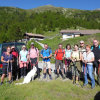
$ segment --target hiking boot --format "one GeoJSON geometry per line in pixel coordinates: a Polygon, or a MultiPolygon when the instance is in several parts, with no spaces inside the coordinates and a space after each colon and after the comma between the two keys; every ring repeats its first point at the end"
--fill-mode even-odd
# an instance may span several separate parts
{"type": "Polygon", "coordinates": [[[43,79],[46,79],[46,75],[44,75],[43,79]]]}
{"type": "Polygon", "coordinates": [[[76,81],[76,85],[79,85],[79,83],[80,82],[76,81]]]}
{"type": "Polygon", "coordinates": [[[65,79],[65,77],[66,76],[62,75],[62,79],[65,79]]]}
{"type": "Polygon", "coordinates": [[[57,75],[55,79],[59,78],[59,75],[57,75]]]}
{"type": "Polygon", "coordinates": [[[49,79],[52,80],[51,74],[50,76],[49,74],[49,79]]]}
{"type": "Polygon", "coordinates": [[[94,84],[91,88],[91,89],[95,88],[95,86],[94,84]]]}
{"type": "Polygon", "coordinates": [[[86,83],[82,86],[84,87],[89,83],[86,83]]]}
{"type": "Polygon", "coordinates": [[[3,85],[3,82],[1,82],[0,85],[3,85]]]}
{"type": "Polygon", "coordinates": [[[13,82],[11,80],[7,82],[10,84],[13,82]]]}

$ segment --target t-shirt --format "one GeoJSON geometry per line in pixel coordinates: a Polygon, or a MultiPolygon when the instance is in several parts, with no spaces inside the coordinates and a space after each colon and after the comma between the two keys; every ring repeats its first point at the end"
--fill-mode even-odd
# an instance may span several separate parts
{"type": "MultiPolygon", "coordinates": [[[[4,61],[12,60],[13,58],[12,54],[8,55],[5,53],[7,52],[3,53],[2,55],[4,59],[4,61]]],[[[3,65],[8,65],[8,63],[4,62],[3,61],[3,65]]]]}
{"type": "Polygon", "coordinates": [[[39,53],[39,50],[36,48],[31,49],[33,48],[31,48],[28,52],[28,53],[31,59],[32,58],[37,58],[39,53]]]}
{"type": "Polygon", "coordinates": [[[93,52],[95,57],[95,61],[98,61],[100,58],[100,49],[98,45],[98,47],[94,47],[93,45],[93,49],[92,52],[93,52]]]}
{"type": "MultiPolygon", "coordinates": [[[[52,54],[52,50],[50,49],[43,49],[42,48],[41,53],[43,57],[48,57],[52,54]]],[[[43,61],[48,62],[50,61],[50,58],[47,58],[43,59],[43,61]]]]}
{"type": "Polygon", "coordinates": [[[71,56],[72,50],[69,50],[65,49],[65,56],[66,58],[70,58],[71,56]]]}
{"type": "Polygon", "coordinates": [[[65,50],[63,49],[58,49],[55,51],[56,57],[56,59],[59,60],[63,60],[64,54],[65,54],[65,50]]]}
{"type": "MultiPolygon", "coordinates": [[[[85,51],[83,54],[83,59],[89,61],[93,58],[94,58],[94,53],[92,52],[91,51],[88,55],[85,51]]],[[[92,63],[86,63],[92,65],[94,64],[92,63]]]]}
{"type": "Polygon", "coordinates": [[[25,51],[23,50],[20,51],[20,56],[21,56],[20,60],[24,62],[27,62],[27,58],[28,52],[26,49],[25,51]]]}
{"type": "Polygon", "coordinates": [[[14,58],[17,58],[18,56],[18,52],[14,51],[13,50],[12,54],[14,58]]]}
{"type": "Polygon", "coordinates": [[[79,60],[80,58],[80,52],[78,51],[73,51],[72,54],[72,59],[74,59],[79,60]]]}

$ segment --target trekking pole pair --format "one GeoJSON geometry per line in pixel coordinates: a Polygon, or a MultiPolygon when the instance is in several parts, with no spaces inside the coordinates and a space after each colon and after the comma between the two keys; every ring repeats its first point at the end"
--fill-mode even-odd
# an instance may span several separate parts
{"type": "Polygon", "coordinates": [[[8,81],[8,77],[9,69],[11,66],[11,81],[13,81],[12,74],[12,62],[8,61],[7,72],[7,77],[6,84],[8,81]]]}

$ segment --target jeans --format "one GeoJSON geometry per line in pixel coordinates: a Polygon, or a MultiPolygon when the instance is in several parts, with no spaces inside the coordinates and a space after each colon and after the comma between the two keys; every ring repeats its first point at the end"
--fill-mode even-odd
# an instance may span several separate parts
{"type": "Polygon", "coordinates": [[[85,83],[83,84],[88,84],[87,73],[88,71],[89,77],[90,77],[92,86],[95,86],[95,82],[93,74],[93,65],[87,64],[85,68],[85,64],[83,64],[83,68],[84,74],[85,83]]]}

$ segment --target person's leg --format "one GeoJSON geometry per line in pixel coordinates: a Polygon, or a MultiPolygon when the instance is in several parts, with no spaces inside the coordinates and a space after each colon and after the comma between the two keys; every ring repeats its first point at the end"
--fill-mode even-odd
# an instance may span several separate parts
{"type": "Polygon", "coordinates": [[[84,86],[88,84],[87,73],[87,65],[85,68],[85,64],[83,64],[83,68],[84,76],[84,86]]]}
{"type": "Polygon", "coordinates": [[[21,70],[21,78],[23,78],[24,74],[23,76],[24,72],[24,67],[22,67],[21,70]]]}
{"type": "Polygon", "coordinates": [[[49,77],[52,81],[51,70],[51,66],[50,62],[47,62],[47,67],[49,71],[49,77]]]}
{"type": "Polygon", "coordinates": [[[44,80],[46,77],[46,62],[43,62],[43,72],[44,78],[43,76],[44,80]]]}
{"type": "Polygon", "coordinates": [[[59,60],[56,60],[56,66],[55,64],[57,72],[57,77],[56,78],[60,77],[59,76],[59,60]]]}
{"type": "Polygon", "coordinates": [[[67,74],[67,59],[65,59],[65,74],[67,74]]]}
{"type": "Polygon", "coordinates": [[[5,75],[6,74],[2,74],[1,81],[2,83],[4,81],[5,75]]]}
{"type": "Polygon", "coordinates": [[[23,69],[23,73],[24,71],[23,75],[25,78],[27,69],[26,65],[23,69]]]}
{"type": "Polygon", "coordinates": [[[64,61],[60,61],[60,67],[62,74],[62,78],[65,79],[64,73],[63,62],[64,61]]]}
{"type": "Polygon", "coordinates": [[[10,82],[12,77],[12,76],[11,72],[7,73],[9,74],[8,78],[10,82]]]}
{"type": "Polygon", "coordinates": [[[88,71],[89,76],[91,80],[92,88],[96,87],[95,86],[95,82],[93,74],[93,66],[91,65],[87,65],[88,71]]]}

